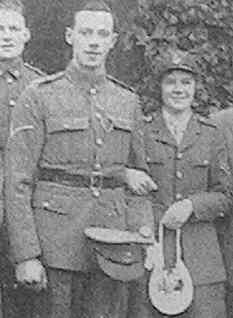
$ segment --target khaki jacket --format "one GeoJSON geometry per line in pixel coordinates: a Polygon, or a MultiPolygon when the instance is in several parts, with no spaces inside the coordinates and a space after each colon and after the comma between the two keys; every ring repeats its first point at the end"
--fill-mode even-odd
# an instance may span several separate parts
{"type": "MultiPolygon", "coordinates": [[[[158,225],[164,213],[171,204],[178,200],[188,198],[192,201],[194,210],[193,214],[187,223],[182,227],[182,241],[184,261],[190,272],[195,285],[224,281],[225,279],[225,271],[214,224],[215,219],[224,217],[230,210],[232,202],[231,174],[228,165],[225,144],[221,134],[213,123],[208,119],[193,115],[185,132],[183,140],[179,147],[165,124],[162,114],[158,112],[146,118],[144,130],[145,156],[149,169],[149,173],[158,186],[158,191],[153,193],[151,197],[154,209],[155,226],[158,231],[158,225]]],[[[172,264],[175,260],[175,232],[170,230],[166,230],[164,251],[167,264],[172,264]]],[[[134,143],[134,153],[143,151],[134,143]]],[[[155,234],[157,236],[157,230],[155,234]]]]}
{"type": "MultiPolygon", "coordinates": [[[[41,170],[58,171],[72,176],[83,175],[91,175],[93,171],[102,173],[103,177],[112,177],[124,183],[125,167],[127,163],[132,135],[140,145],[142,139],[138,131],[138,125],[141,120],[140,109],[136,95],[127,88],[103,74],[95,77],[82,73],[71,63],[65,72],[47,78],[29,87],[22,96],[13,114],[13,126],[7,149],[6,195],[7,219],[10,242],[15,262],[19,262],[36,257],[42,257],[45,264],[54,267],[72,270],[88,270],[93,254],[88,248],[87,240],[84,236],[84,229],[91,225],[122,229],[126,229],[126,202],[124,198],[124,189],[122,185],[113,189],[107,188],[93,192],[90,187],[84,186],[75,187],[57,182],[53,178],[52,182],[40,180],[41,170]]],[[[140,166],[140,155],[136,163],[140,166]]]]}

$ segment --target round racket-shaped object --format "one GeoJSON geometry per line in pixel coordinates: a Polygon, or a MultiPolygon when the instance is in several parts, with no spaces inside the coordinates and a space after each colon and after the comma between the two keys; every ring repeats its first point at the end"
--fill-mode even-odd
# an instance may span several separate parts
{"type": "Polygon", "coordinates": [[[177,315],[183,312],[191,305],[193,297],[193,285],[191,277],[189,272],[187,268],[181,258],[181,253],[180,240],[181,234],[180,230],[176,230],[176,264],[172,269],[168,270],[164,270],[163,242],[164,239],[163,226],[161,223],[159,230],[160,259],[161,259],[160,263],[155,266],[151,274],[149,282],[149,295],[152,305],[158,310],[162,313],[168,315],[177,315]]]}

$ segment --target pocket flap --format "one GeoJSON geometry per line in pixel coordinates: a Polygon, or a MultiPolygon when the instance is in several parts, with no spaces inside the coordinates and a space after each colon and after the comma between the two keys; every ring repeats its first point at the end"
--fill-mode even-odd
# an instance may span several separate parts
{"type": "Polygon", "coordinates": [[[63,118],[53,118],[48,120],[47,127],[48,132],[51,133],[60,131],[79,130],[84,130],[88,128],[89,126],[89,121],[88,117],[79,118],[71,117],[65,117],[63,118]]]}
{"type": "Polygon", "coordinates": [[[68,214],[71,208],[71,204],[72,204],[70,197],[66,194],[53,191],[46,191],[46,189],[42,189],[41,186],[35,193],[33,199],[33,204],[32,204],[34,208],[40,208],[45,210],[48,211],[59,214],[68,214]]]}

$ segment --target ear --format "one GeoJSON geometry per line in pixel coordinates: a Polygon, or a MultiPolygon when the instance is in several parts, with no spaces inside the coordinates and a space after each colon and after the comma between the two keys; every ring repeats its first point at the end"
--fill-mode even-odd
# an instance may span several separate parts
{"type": "Polygon", "coordinates": [[[31,33],[29,29],[27,28],[25,28],[24,35],[24,40],[26,44],[31,38],[31,33]]]}
{"type": "Polygon", "coordinates": [[[69,27],[67,27],[66,30],[65,35],[65,39],[67,43],[67,44],[72,45],[73,45],[73,29],[69,27]]]}
{"type": "Polygon", "coordinates": [[[114,32],[112,38],[112,40],[111,49],[115,47],[113,46],[115,46],[118,39],[118,33],[116,32],[114,32]]]}

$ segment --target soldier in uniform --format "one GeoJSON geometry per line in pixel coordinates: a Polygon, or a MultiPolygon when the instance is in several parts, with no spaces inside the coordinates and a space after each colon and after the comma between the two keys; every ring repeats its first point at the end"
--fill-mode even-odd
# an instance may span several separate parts
{"type": "MultiPolygon", "coordinates": [[[[15,106],[18,98],[20,94],[31,81],[40,77],[43,75],[41,71],[24,62],[22,55],[26,44],[30,39],[30,32],[26,25],[24,14],[24,8],[20,0],[2,0],[0,3],[0,115],[0,180],[0,190],[1,194],[0,203],[0,223],[2,223],[3,212],[2,205],[3,167],[4,155],[4,151],[9,134],[12,110],[15,106]]],[[[4,308],[5,316],[10,317],[15,312],[19,311],[19,308],[15,308],[14,299],[18,293],[21,294],[23,290],[13,291],[11,289],[13,280],[11,281],[8,274],[11,274],[12,270],[5,254],[1,256],[4,258],[2,263],[1,278],[2,282],[4,279],[4,308]]],[[[3,245],[7,235],[2,233],[1,245],[3,245]]],[[[16,299],[25,302],[21,296],[16,299]]],[[[1,246],[1,251],[3,251],[3,246],[1,246]]]]}
{"type": "MultiPolygon", "coordinates": [[[[196,69],[192,57],[188,53],[177,50],[170,50],[161,74],[161,87],[162,107],[145,118],[144,132],[145,153],[149,170],[149,174],[158,186],[158,191],[152,195],[152,201],[155,219],[156,237],[159,223],[165,225],[164,248],[165,265],[168,269],[174,265],[175,259],[175,229],[181,229],[183,258],[192,278],[194,287],[194,296],[192,304],[185,312],[177,317],[210,318],[226,317],[224,297],[224,284],[226,276],[214,223],[217,218],[223,218],[232,208],[231,174],[228,165],[225,143],[221,133],[210,119],[201,117],[192,110],[192,104],[194,99],[196,83],[196,69]]],[[[142,279],[132,284],[132,292],[130,300],[130,308],[129,317],[168,317],[159,312],[150,304],[147,294],[146,279],[142,279]]],[[[134,147],[134,152],[143,152],[138,147],[134,147]]]]}
{"type": "MultiPolygon", "coordinates": [[[[114,281],[106,275],[99,273],[91,250],[84,235],[84,229],[90,225],[106,224],[113,228],[124,228],[126,207],[124,189],[126,179],[126,167],[132,134],[139,144],[142,138],[137,127],[141,121],[140,108],[135,94],[124,85],[108,76],[105,69],[106,57],[118,38],[114,28],[114,15],[108,6],[101,1],[89,1],[75,12],[73,26],[66,31],[66,41],[73,47],[73,58],[64,72],[48,77],[32,85],[24,91],[13,114],[12,130],[7,149],[6,190],[6,216],[11,250],[13,255],[17,280],[21,283],[35,287],[39,292],[34,313],[36,317],[71,318],[72,299],[77,287],[74,283],[83,281],[84,285],[95,290],[92,301],[97,300],[90,315],[78,308],[75,317],[124,317],[124,309],[126,286],[118,281],[114,281]],[[91,288],[85,283],[90,276],[91,288]]],[[[138,181],[130,183],[137,189],[139,183],[151,189],[156,187],[152,180],[143,172],[145,162],[138,156],[137,161],[141,171],[134,171],[138,181]]]]}
{"type": "MultiPolygon", "coordinates": [[[[220,240],[222,247],[223,254],[226,267],[227,277],[227,294],[226,301],[227,299],[227,304],[228,318],[232,317],[233,309],[233,247],[232,249],[233,243],[233,232],[232,230],[233,226],[233,222],[232,213],[225,218],[224,222],[218,222],[217,227],[220,240]]],[[[233,118],[233,112],[231,108],[226,110],[221,111],[213,115],[213,119],[216,123],[223,134],[227,147],[228,156],[230,169],[233,173],[233,132],[232,128],[233,118]]]]}

